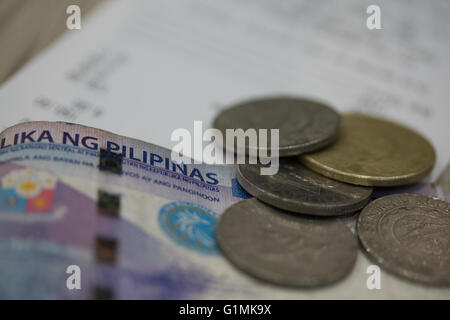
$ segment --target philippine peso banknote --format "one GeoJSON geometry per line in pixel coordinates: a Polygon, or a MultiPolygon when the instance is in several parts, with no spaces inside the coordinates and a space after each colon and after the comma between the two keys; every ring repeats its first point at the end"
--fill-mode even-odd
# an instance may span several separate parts
{"type": "Polygon", "coordinates": [[[228,206],[249,196],[237,183],[234,166],[191,164],[177,164],[170,159],[171,151],[154,145],[101,130],[62,122],[28,122],[4,130],[0,136],[0,299],[26,298],[67,299],[113,298],[118,299],[151,299],[306,298],[448,298],[450,290],[429,288],[403,281],[383,273],[382,290],[368,290],[366,284],[368,267],[371,263],[360,253],[353,271],[346,279],[330,287],[311,290],[297,290],[268,285],[239,272],[222,257],[216,243],[214,233],[218,217],[228,206]],[[80,288],[70,288],[67,283],[72,266],[80,269],[80,288]]]}

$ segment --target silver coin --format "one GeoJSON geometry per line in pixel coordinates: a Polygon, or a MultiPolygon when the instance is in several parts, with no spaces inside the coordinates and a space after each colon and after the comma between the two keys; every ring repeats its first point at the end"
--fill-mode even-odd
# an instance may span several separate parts
{"type": "MultiPolygon", "coordinates": [[[[213,124],[214,128],[221,130],[224,135],[226,134],[226,129],[236,129],[240,128],[246,130],[251,128],[256,129],[279,129],[279,157],[296,155],[321,148],[335,141],[337,137],[340,126],[340,115],[330,107],[321,103],[309,100],[290,97],[271,97],[262,99],[247,101],[229,108],[221,112],[215,119],[213,124]]],[[[268,150],[273,150],[265,145],[257,145],[256,148],[268,150]]],[[[268,132],[269,147],[271,144],[270,137],[270,133],[268,132]]],[[[247,151],[249,149],[248,145],[239,147],[241,148],[246,147],[247,151]]]]}
{"type": "Polygon", "coordinates": [[[313,172],[302,165],[297,158],[281,158],[280,160],[278,173],[274,175],[261,175],[260,173],[263,166],[259,164],[246,164],[238,165],[237,176],[239,182],[245,190],[260,200],[277,207],[286,210],[299,213],[323,216],[336,216],[354,212],[362,208],[368,203],[372,190],[371,188],[356,186],[336,181],[313,172]]]}
{"type": "Polygon", "coordinates": [[[450,202],[429,196],[414,194],[396,194],[377,199],[364,208],[359,217],[357,225],[357,230],[360,241],[370,258],[385,269],[401,277],[426,284],[446,286],[450,285],[450,202]]]}
{"type": "Polygon", "coordinates": [[[357,248],[357,241],[349,229],[340,220],[309,217],[303,217],[289,213],[267,205],[254,198],[239,202],[227,209],[220,218],[216,230],[216,239],[221,250],[227,259],[238,268],[250,275],[265,281],[280,285],[296,287],[316,287],[330,284],[343,278],[351,271],[356,260],[357,248]]]}

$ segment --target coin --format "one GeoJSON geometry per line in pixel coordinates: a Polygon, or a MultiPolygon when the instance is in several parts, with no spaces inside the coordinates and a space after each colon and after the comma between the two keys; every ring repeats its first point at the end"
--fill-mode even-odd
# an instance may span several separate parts
{"type": "MultiPolygon", "coordinates": [[[[225,135],[227,129],[236,129],[240,128],[244,130],[251,129],[279,129],[279,156],[283,156],[298,155],[304,152],[315,150],[331,143],[336,139],[340,126],[340,115],[330,107],[324,104],[310,100],[280,96],[248,101],[238,104],[223,111],[214,119],[213,127],[219,129],[225,135]]],[[[271,151],[273,149],[268,146],[260,144],[258,148],[271,151]]],[[[267,138],[270,139],[270,131],[267,138]]],[[[246,145],[247,150],[251,149],[246,145]]]]}
{"type": "Polygon", "coordinates": [[[392,122],[374,117],[360,114],[345,114],[343,118],[343,124],[337,141],[328,148],[309,154],[300,157],[303,164],[312,170],[333,179],[358,185],[371,186],[397,186],[416,182],[428,174],[433,168],[435,161],[435,152],[433,146],[421,135],[410,129],[392,122]]]}
{"type": "Polygon", "coordinates": [[[398,194],[377,199],[364,208],[359,217],[357,225],[357,230],[360,241],[370,258],[386,270],[404,278],[431,285],[450,285],[450,202],[429,196],[412,194],[398,194]]]}
{"type": "Polygon", "coordinates": [[[450,200],[450,161],[449,161],[446,168],[441,174],[437,181],[434,183],[434,187],[435,187],[439,196],[448,200],[450,200]]]}
{"type": "Polygon", "coordinates": [[[216,239],[221,250],[227,259],[238,268],[250,275],[265,281],[280,285],[295,287],[313,287],[326,285],[340,280],[351,271],[356,260],[357,248],[356,239],[348,228],[340,221],[336,219],[298,216],[264,204],[255,198],[251,198],[240,202],[227,209],[220,218],[216,230],[216,239]]]}
{"type": "Polygon", "coordinates": [[[366,205],[372,192],[372,188],[351,185],[333,180],[313,172],[302,165],[297,158],[281,158],[280,160],[278,173],[274,175],[260,175],[262,165],[258,164],[244,164],[238,165],[237,176],[240,185],[248,192],[260,200],[269,204],[285,210],[306,214],[326,216],[331,216],[340,215],[357,211],[366,205]]]}

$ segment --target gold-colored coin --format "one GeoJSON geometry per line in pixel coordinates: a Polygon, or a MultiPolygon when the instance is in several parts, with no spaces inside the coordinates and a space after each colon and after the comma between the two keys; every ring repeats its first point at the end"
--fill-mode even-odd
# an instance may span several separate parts
{"type": "Polygon", "coordinates": [[[337,141],[329,147],[316,152],[304,155],[300,157],[301,162],[310,169],[333,179],[348,183],[366,186],[395,186],[413,183],[423,178],[432,170],[436,158],[434,148],[427,139],[410,129],[393,122],[366,115],[353,113],[344,115],[341,130],[337,141]]]}

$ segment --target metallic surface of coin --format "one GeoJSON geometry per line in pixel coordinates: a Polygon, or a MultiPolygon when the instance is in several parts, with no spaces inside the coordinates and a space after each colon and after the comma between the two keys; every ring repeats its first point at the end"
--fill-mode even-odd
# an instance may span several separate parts
{"type": "MultiPolygon", "coordinates": [[[[240,128],[244,130],[252,128],[257,129],[279,129],[279,155],[283,156],[298,155],[302,153],[314,150],[327,145],[335,141],[340,127],[340,118],[339,114],[327,105],[309,100],[290,97],[272,97],[263,99],[249,101],[236,105],[221,112],[214,120],[213,127],[219,129],[225,135],[227,129],[236,129],[240,128]]],[[[269,145],[259,145],[260,149],[266,149],[270,145],[270,130],[268,134],[269,145]]]]}
{"type": "Polygon", "coordinates": [[[360,241],[369,256],[383,268],[395,274],[408,279],[431,285],[450,285],[450,202],[429,196],[412,194],[400,194],[383,197],[374,201],[364,208],[359,217],[357,225],[357,230],[360,241]]]}
{"type": "Polygon", "coordinates": [[[422,136],[410,129],[389,121],[361,114],[345,114],[343,118],[343,123],[337,142],[325,149],[309,154],[301,156],[300,160],[310,169],[333,179],[354,184],[368,186],[394,186],[412,183],[421,179],[431,171],[435,162],[435,152],[433,146],[422,136]]]}
{"type": "Polygon", "coordinates": [[[372,190],[371,188],[351,185],[333,180],[313,172],[302,165],[297,158],[281,158],[280,160],[278,173],[274,175],[260,175],[262,165],[256,164],[244,164],[238,165],[237,176],[239,182],[245,190],[260,200],[277,207],[286,210],[306,214],[326,216],[340,215],[357,211],[363,207],[368,203],[372,190]]]}
{"type": "Polygon", "coordinates": [[[230,262],[246,273],[265,281],[280,285],[296,287],[313,287],[326,285],[337,281],[347,275],[351,271],[356,260],[357,248],[357,242],[355,237],[348,228],[340,220],[309,217],[301,217],[267,205],[254,198],[240,202],[227,209],[220,218],[216,231],[216,236],[220,249],[230,262]]]}

